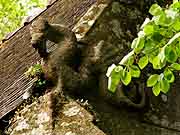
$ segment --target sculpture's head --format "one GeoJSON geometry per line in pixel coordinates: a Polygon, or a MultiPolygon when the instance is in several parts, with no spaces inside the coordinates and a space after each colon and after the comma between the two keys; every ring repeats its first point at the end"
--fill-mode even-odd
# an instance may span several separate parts
{"type": "Polygon", "coordinates": [[[34,48],[35,47],[36,49],[35,45],[36,45],[44,40],[47,34],[47,32],[46,32],[48,28],[49,25],[48,22],[44,19],[41,18],[39,19],[38,20],[33,22],[30,29],[31,37],[32,37],[31,42],[34,48]]]}

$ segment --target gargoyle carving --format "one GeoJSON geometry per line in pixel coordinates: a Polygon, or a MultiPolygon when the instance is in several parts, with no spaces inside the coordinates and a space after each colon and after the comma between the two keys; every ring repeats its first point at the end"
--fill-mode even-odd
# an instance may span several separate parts
{"type": "Polygon", "coordinates": [[[107,89],[107,78],[104,71],[101,69],[108,69],[103,67],[106,66],[112,61],[113,51],[108,53],[102,50],[105,48],[103,40],[97,44],[89,47],[86,46],[80,49],[76,40],[75,34],[70,30],[66,27],[59,24],[49,24],[45,19],[39,19],[32,24],[31,31],[32,40],[31,41],[33,47],[38,51],[39,55],[43,58],[44,62],[44,68],[45,78],[52,81],[55,87],[55,91],[60,92],[62,87],[71,91],[84,90],[91,87],[92,89],[96,85],[95,81],[99,81],[99,90],[100,95],[109,101],[111,101],[113,104],[120,105],[123,103],[131,107],[140,108],[144,107],[145,103],[145,95],[143,86],[138,84],[134,86],[134,90],[136,94],[140,96],[140,101],[137,103],[135,103],[129,99],[125,93],[124,86],[119,85],[115,94],[109,93],[107,89]],[[50,40],[58,45],[57,49],[49,53],[47,52],[46,47],[46,40],[50,40]],[[106,60],[103,59],[109,59],[108,63],[102,63],[106,60]]]}

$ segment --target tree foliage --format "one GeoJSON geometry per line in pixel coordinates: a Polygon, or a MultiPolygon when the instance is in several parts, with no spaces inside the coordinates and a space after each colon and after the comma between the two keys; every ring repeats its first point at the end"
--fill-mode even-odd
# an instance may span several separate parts
{"type": "Polygon", "coordinates": [[[131,82],[132,78],[139,78],[142,71],[148,64],[152,65],[154,71],[163,71],[159,74],[149,74],[147,81],[147,87],[152,87],[152,90],[155,96],[159,95],[160,92],[166,93],[169,91],[171,83],[173,83],[175,79],[174,72],[180,70],[179,57],[180,59],[180,3],[178,0],[174,0],[173,4],[172,4],[167,8],[162,8],[157,4],[153,4],[148,12],[153,16],[152,19],[146,18],[144,22],[141,27],[141,31],[138,33],[138,37],[134,39],[131,45],[132,51],[125,56],[119,63],[119,65],[114,64],[108,69],[107,74],[109,81],[108,87],[111,92],[115,92],[117,86],[121,81],[125,85],[127,85],[131,82]]]}
{"type": "Polygon", "coordinates": [[[6,34],[13,31],[19,27],[20,27],[23,17],[28,15],[28,12],[32,11],[35,8],[40,7],[40,8],[44,7],[47,1],[48,0],[1,0],[0,3],[0,36],[0,40],[6,34]]]}

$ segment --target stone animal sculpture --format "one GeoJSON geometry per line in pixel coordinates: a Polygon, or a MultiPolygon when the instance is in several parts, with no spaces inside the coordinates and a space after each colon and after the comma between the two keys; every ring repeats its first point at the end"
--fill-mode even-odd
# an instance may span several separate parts
{"type": "Polygon", "coordinates": [[[62,92],[62,87],[66,89],[71,91],[84,90],[91,87],[92,88],[97,85],[96,81],[98,81],[99,87],[100,95],[109,101],[116,105],[124,104],[136,108],[140,108],[144,107],[145,103],[145,94],[144,90],[143,85],[138,84],[133,86],[133,90],[137,93],[136,94],[140,96],[140,101],[137,103],[135,103],[131,100],[127,96],[123,85],[120,84],[117,89],[116,93],[112,94],[107,89],[107,77],[105,76],[105,72],[101,72],[102,66],[107,65],[102,62],[102,58],[112,58],[107,55],[113,55],[113,52],[102,54],[104,47],[104,42],[102,41],[95,45],[89,47],[85,46],[79,49],[76,39],[75,34],[65,26],[58,24],[49,24],[45,19],[40,19],[32,23],[31,30],[31,35],[32,37],[31,42],[33,47],[38,51],[39,55],[43,58],[44,62],[43,71],[44,69],[45,78],[51,81],[55,87],[55,91],[62,92]],[[46,43],[47,39],[57,44],[57,48],[53,51],[49,53],[47,52],[46,43]]]}

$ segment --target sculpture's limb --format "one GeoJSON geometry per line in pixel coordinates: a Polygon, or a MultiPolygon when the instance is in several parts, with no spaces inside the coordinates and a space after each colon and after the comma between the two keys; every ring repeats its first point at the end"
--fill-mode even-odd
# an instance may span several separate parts
{"type": "Polygon", "coordinates": [[[139,103],[135,103],[128,98],[125,94],[123,89],[122,84],[118,84],[120,85],[118,86],[116,92],[113,94],[112,95],[109,91],[108,93],[107,87],[108,83],[107,78],[104,74],[100,76],[100,95],[106,98],[107,100],[116,105],[119,106],[123,104],[127,104],[125,105],[139,109],[144,107],[145,105],[145,98],[146,96],[144,90],[144,84],[140,83],[138,85],[138,93],[141,99],[140,99],[139,103]]]}

